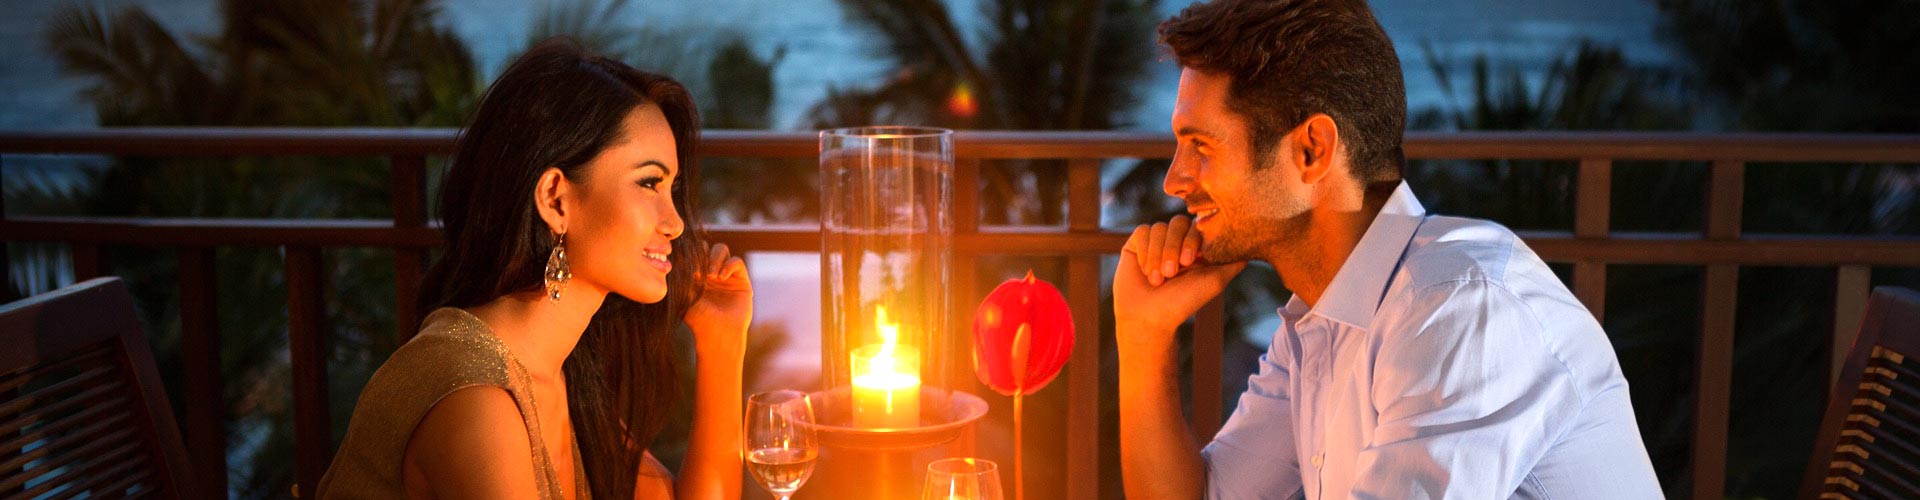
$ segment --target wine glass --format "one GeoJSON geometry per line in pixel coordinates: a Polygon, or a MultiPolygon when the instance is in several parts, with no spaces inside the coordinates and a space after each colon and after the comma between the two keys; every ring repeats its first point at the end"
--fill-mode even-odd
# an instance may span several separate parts
{"type": "Polygon", "coordinates": [[[921,500],[1003,500],[997,465],[993,461],[973,458],[948,458],[932,462],[928,467],[928,474],[921,500]]]}
{"type": "Polygon", "coordinates": [[[810,477],[819,451],[813,424],[814,417],[810,399],[806,393],[792,390],[780,390],[752,395],[747,402],[743,442],[746,464],[758,482],[780,500],[787,500],[810,477]]]}

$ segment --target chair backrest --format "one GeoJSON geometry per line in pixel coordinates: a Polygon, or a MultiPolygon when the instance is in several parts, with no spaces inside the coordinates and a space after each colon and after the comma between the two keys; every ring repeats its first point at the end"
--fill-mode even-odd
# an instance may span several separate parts
{"type": "Polygon", "coordinates": [[[127,288],[118,278],[99,278],[0,306],[0,498],[128,497],[201,498],[190,481],[186,453],[127,288]]]}
{"type": "Polygon", "coordinates": [[[1800,499],[1920,498],[1920,293],[1904,288],[1880,287],[1873,290],[1859,334],[1829,398],[1828,406],[1800,491],[1800,499]]]}

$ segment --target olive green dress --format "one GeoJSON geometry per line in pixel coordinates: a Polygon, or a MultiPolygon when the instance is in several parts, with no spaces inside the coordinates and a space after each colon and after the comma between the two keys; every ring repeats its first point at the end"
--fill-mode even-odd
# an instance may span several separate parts
{"type": "MultiPolygon", "coordinates": [[[[529,373],[481,319],[457,308],[441,308],[428,315],[419,334],[401,347],[376,371],[358,400],[344,440],[316,491],[320,499],[396,499],[405,497],[402,460],[413,430],[436,403],[459,389],[483,385],[503,388],[514,400],[522,417],[531,446],[537,492],[529,492],[528,498],[559,500],[564,496],[542,438],[529,373]]],[[[590,497],[584,475],[576,473],[573,478],[578,499],[590,497]]],[[[573,447],[575,464],[581,464],[577,445],[573,447]]]]}

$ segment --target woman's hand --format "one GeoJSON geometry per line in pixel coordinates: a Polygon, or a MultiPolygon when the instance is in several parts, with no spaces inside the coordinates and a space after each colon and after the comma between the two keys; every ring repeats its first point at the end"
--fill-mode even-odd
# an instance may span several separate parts
{"type": "Polygon", "coordinates": [[[701,269],[697,278],[704,286],[704,292],[699,300],[691,306],[684,319],[694,334],[697,354],[704,358],[710,355],[724,355],[736,360],[744,355],[747,328],[752,319],[753,297],[752,285],[743,259],[732,255],[726,244],[714,244],[710,250],[708,262],[701,269]]]}
{"type": "Polygon", "coordinates": [[[742,479],[741,447],[742,375],[748,326],[751,322],[753,302],[751,283],[743,259],[731,255],[726,244],[714,244],[710,251],[709,260],[701,269],[698,279],[704,286],[704,294],[688,310],[685,319],[695,338],[696,366],[697,373],[693,397],[693,424],[688,436],[688,452],[682,463],[681,476],[674,483],[674,497],[685,499],[741,499],[742,479]]]}

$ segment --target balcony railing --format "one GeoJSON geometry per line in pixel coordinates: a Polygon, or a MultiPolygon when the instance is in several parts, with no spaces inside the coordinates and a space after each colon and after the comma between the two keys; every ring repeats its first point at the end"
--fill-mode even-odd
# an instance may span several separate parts
{"type": "MultiPolygon", "coordinates": [[[[1704,267],[1702,327],[1696,368],[1690,497],[1721,499],[1725,472],[1738,279],[1741,266],[1796,266],[1837,268],[1834,302],[1834,356],[1844,356],[1866,300],[1872,267],[1920,267],[1920,239],[1819,235],[1745,235],[1741,228],[1746,162],[1920,163],[1920,136],[1702,134],[1666,133],[1413,133],[1405,141],[1409,159],[1577,161],[1573,231],[1524,233],[1525,241],[1547,261],[1572,264],[1572,289],[1597,317],[1603,314],[1608,264],[1666,264],[1704,267]],[[1691,234],[1626,234],[1610,230],[1612,166],[1622,160],[1702,161],[1709,163],[1704,228],[1691,234]]],[[[390,159],[392,221],[269,220],[0,216],[3,240],[70,244],[75,279],[109,274],[103,246],[171,247],[178,253],[185,401],[220,401],[222,396],[212,250],[221,247],[275,247],[284,249],[297,443],[296,478],[302,488],[316,484],[331,456],[324,340],[321,248],[382,247],[395,251],[398,331],[410,331],[422,316],[411,300],[419,291],[428,249],[440,243],[438,231],[425,219],[425,158],[451,152],[456,131],[441,129],[231,129],[191,128],[0,133],[0,154],[92,154],[138,156],[372,156],[390,159]]],[[[1098,332],[1102,258],[1118,251],[1127,235],[1101,228],[1101,162],[1118,158],[1167,158],[1174,142],[1167,134],[1120,132],[1002,132],[957,133],[955,276],[972,277],[983,255],[1063,256],[1068,261],[1066,293],[1080,332],[1098,332]],[[1065,159],[1067,190],[1066,228],[1045,232],[1006,232],[980,227],[980,162],[1001,159],[1065,159]]],[[[1100,498],[1101,423],[1099,370],[1075,369],[1067,373],[1066,490],[1070,499],[1100,498]]],[[[1224,304],[1216,300],[1195,317],[1191,393],[1193,431],[1207,437],[1220,427],[1224,304]]],[[[806,133],[715,130],[706,132],[702,152],[706,157],[813,158],[817,139],[806,133]]],[[[183,421],[196,473],[211,486],[226,485],[224,429],[217,405],[188,404],[183,421]]],[[[741,251],[817,251],[820,239],[814,230],[714,227],[711,235],[741,251]]],[[[1069,366],[1089,367],[1101,364],[1099,335],[1082,335],[1069,366]]],[[[978,297],[977,283],[960,280],[953,297],[978,297]]]]}

